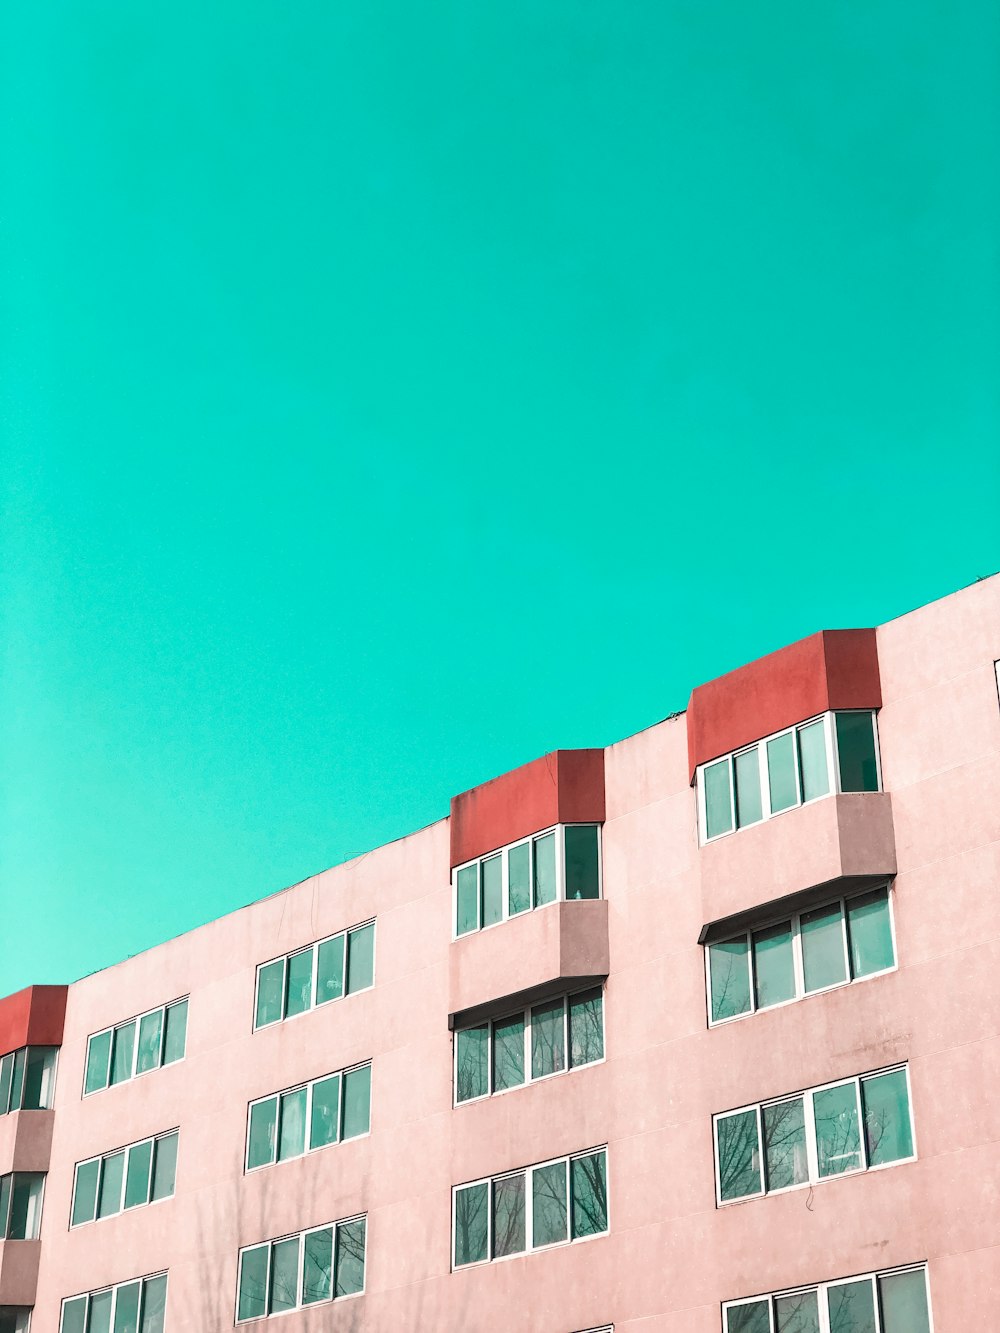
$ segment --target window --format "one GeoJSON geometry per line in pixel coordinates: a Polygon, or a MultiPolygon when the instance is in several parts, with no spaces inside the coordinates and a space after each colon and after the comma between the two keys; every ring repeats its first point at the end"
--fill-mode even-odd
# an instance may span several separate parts
{"type": "Polygon", "coordinates": [[[318,1006],[371,987],[374,979],[375,922],[372,920],[262,965],[257,969],[257,988],[254,1025],[256,1029],[296,1016],[318,1006]]]}
{"type": "Polygon", "coordinates": [[[371,1066],[368,1062],[255,1101],[249,1106],[246,1158],[246,1170],[250,1171],[368,1133],[370,1128],[371,1066]]]}
{"type": "Polygon", "coordinates": [[[520,1010],[511,1016],[456,1031],[454,1042],[454,1094],[456,1104],[496,1093],[604,1059],[603,1000],[601,986],[520,1010]]]}
{"type": "Polygon", "coordinates": [[[45,1173],[14,1172],[0,1177],[0,1240],[33,1240],[38,1239],[45,1173]]]}
{"type": "Polygon", "coordinates": [[[494,925],[511,917],[558,900],[598,899],[601,894],[600,826],[595,824],[560,825],[500,849],[454,870],[453,875],[455,937],[494,925]]]}
{"type": "Polygon", "coordinates": [[[57,1047],[29,1047],[6,1054],[0,1060],[0,1115],[23,1110],[51,1109],[53,1102],[57,1047]]]}
{"type": "Polygon", "coordinates": [[[884,887],[845,898],[740,932],[732,938],[706,946],[707,985],[710,1026],[821,991],[884,973],[896,967],[894,936],[889,889],[884,887]]]}
{"type": "Polygon", "coordinates": [[[240,1250],[236,1321],[240,1322],[289,1311],[308,1305],[329,1302],[342,1297],[363,1293],[365,1274],[366,1217],[362,1215],[240,1250]]]}
{"type": "Polygon", "coordinates": [[[457,1187],[453,1191],[453,1267],[457,1268],[582,1239],[608,1232],[608,1221],[606,1148],[603,1147],[457,1187]]]}
{"type": "Polygon", "coordinates": [[[172,1131],[76,1164],[70,1225],[74,1227],[173,1196],[175,1185],[178,1131],[172,1131]]]}
{"type": "Polygon", "coordinates": [[[875,713],[866,710],[827,713],[698,767],[696,778],[701,840],[706,842],[835,792],[870,792],[882,790],[875,713]]]}
{"type": "Polygon", "coordinates": [[[26,1307],[0,1306],[0,1333],[29,1333],[31,1310],[26,1307]]]}
{"type": "Polygon", "coordinates": [[[132,1280],[64,1300],[62,1305],[60,1333],[164,1333],[167,1284],[167,1273],[132,1280]]]}
{"type": "Polygon", "coordinates": [[[717,1203],[722,1204],[808,1184],[850,1172],[857,1172],[914,1159],[915,1153],[907,1066],[897,1066],[715,1116],[717,1203]]]}
{"type": "Polygon", "coordinates": [[[185,997],[89,1037],[84,1094],[88,1095],[155,1069],[182,1059],[185,1055],[188,1001],[185,997]]]}
{"type": "Polygon", "coordinates": [[[723,1333],[814,1333],[931,1333],[930,1304],[926,1267],[922,1265],[844,1279],[724,1304],[723,1333]]]}

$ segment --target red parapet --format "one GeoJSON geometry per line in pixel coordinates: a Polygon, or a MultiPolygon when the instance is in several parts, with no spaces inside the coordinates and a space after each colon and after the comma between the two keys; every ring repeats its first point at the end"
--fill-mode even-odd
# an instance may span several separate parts
{"type": "Polygon", "coordinates": [[[62,1041],[68,987],[64,986],[41,985],[28,987],[0,1000],[0,1056],[28,1045],[59,1046],[62,1041]]]}

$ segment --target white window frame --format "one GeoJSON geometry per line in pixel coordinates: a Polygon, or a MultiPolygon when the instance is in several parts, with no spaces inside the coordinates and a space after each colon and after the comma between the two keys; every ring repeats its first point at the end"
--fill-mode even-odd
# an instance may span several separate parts
{"type": "MultiPolygon", "coordinates": [[[[85,1327],[90,1315],[90,1304],[93,1298],[110,1291],[112,1295],[112,1305],[110,1315],[110,1327],[114,1327],[117,1310],[118,1293],[123,1289],[140,1283],[139,1321],[140,1327],[145,1312],[146,1284],[161,1277],[168,1278],[168,1270],[165,1269],[139,1277],[129,1279],[113,1285],[106,1285],[88,1292],[80,1293],[63,1298],[60,1308],[60,1320],[59,1327],[62,1331],[66,1305],[85,1298],[87,1302],[85,1321],[85,1327]]],[[[169,1280],[164,1295],[164,1327],[167,1327],[167,1314],[169,1295],[169,1280]]]]}
{"type": "Polygon", "coordinates": [[[812,716],[726,754],[720,755],[698,766],[696,770],[696,791],[699,843],[703,846],[797,809],[842,792],[835,720],[837,715],[854,713],[871,715],[872,720],[878,791],[884,790],[876,709],[837,709],[812,716]],[[801,730],[819,721],[823,722],[826,747],[826,759],[830,784],[827,792],[803,802],[802,776],[796,735],[801,730]],[[769,778],[766,754],[768,743],[786,735],[792,735],[797,798],[794,804],[775,811],[771,811],[769,778]],[[736,807],[735,759],[755,749],[758,756],[761,806],[761,818],[748,824],[737,825],[736,807]],[[706,770],[723,763],[728,763],[730,814],[731,828],[708,837],[704,778],[706,770]]]}
{"type": "Polygon", "coordinates": [[[606,1062],[605,985],[597,984],[561,994],[514,1011],[478,1023],[468,1024],[456,1029],[453,1034],[453,1107],[460,1107],[517,1091],[529,1085],[597,1066],[606,1062]],[[531,1015],[534,1008],[562,999],[565,1066],[551,1073],[534,1077],[531,1071],[531,1015]],[[601,1037],[603,1054],[600,1058],[577,1065],[570,1064],[571,1051],[569,1019],[570,1001],[593,990],[600,991],[601,1007],[601,1037]],[[521,1015],[524,1021],[523,1049],[524,1080],[520,1083],[498,1090],[494,1090],[493,1032],[496,1024],[509,1021],[521,1015]],[[472,1031],[484,1026],[488,1028],[487,1044],[488,1092],[458,1100],[458,1040],[460,1033],[472,1031]]]}
{"type": "Polygon", "coordinates": [[[765,916],[742,931],[704,944],[707,1016],[709,1028],[719,1027],[749,1018],[760,1012],[769,1012],[831,991],[877,979],[899,970],[894,905],[894,884],[888,881],[883,885],[879,884],[805,907],[796,912],[765,916]],[[856,977],[852,976],[847,921],[847,904],[882,888],[886,889],[890,932],[894,960],[891,966],[856,977]],[[800,921],[802,915],[838,905],[841,910],[841,929],[845,960],[846,980],[806,991],[805,984],[800,921]],[[790,999],[762,1007],[757,1005],[753,944],[753,936],[770,927],[791,921],[793,968],[796,994],[790,999]],[[712,1014],[711,948],[734,941],[742,936],[747,940],[750,983],[750,1008],[738,1014],[716,1020],[712,1014]]]}
{"type": "Polygon", "coordinates": [[[69,1229],[73,1230],[119,1216],[126,1211],[131,1212],[141,1207],[147,1207],[166,1202],[174,1197],[174,1192],[158,1200],[151,1199],[158,1141],[177,1136],[179,1152],[179,1126],[77,1162],[74,1167],[73,1187],[71,1192],[69,1229]],[[147,1177],[147,1197],[144,1203],[131,1205],[126,1209],[125,1202],[129,1165],[132,1152],[142,1148],[147,1144],[151,1145],[150,1160],[147,1177]],[[100,1195],[106,1160],[116,1156],[120,1153],[125,1154],[119,1198],[119,1205],[116,1211],[101,1217],[98,1212],[100,1201],[100,1195]],[[73,1222],[79,1171],[95,1162],[99,1164],[94,1217],[78,1223],[73,1222]]]}
{"type": "Polygon", "coordinates": [[[453,867],[451,879],[451,941],[468,938],[504,924],[509,920],[527,916],[531,913],[566,901],[565,852],[565,829],[575,827],[593,827],[597,829],[598,901],[604,897],[603,860],[603,822],[591,821],[573,821],[551,825],[453,867]],[[534,897],[534,842],[549,834],[554,834],[556,895],[552,902],[536,906],[533,902],[523,911],[511,914],[509,908],[509,856],[512,851],[526,844],[531,848],[531,893],[534,897]],[[482,863],[501,856],[501,918],[487,926],[482,925],[482,863]],[[477,867],[477,927],[459,934],[457,930],[458,884],[459,873],[473,867],[477,867]]]}
{"type": "Polygon", "coordinates": [[[369,1242],[368,1213],[364,1212],[244,1246],[239,1249],[234,1324],[239,1325],[325,1306],[363,1296],[367,1286],[369,1242]],[[250,1316],[241,1320],[239,1313],[244,1258],[249,1252],[258,1250],[266,1246],[268,1250],[267,1274],[264,1297],[265,1308],[270,1302],[274,1245],[293,1240],[298,1241],[298,1261],[296,1281],[296,1305],[290,1310],[250,1316]],[[302,1283],[304,1264],[305,1242],[308,1235],[332,1229],[333,1235],[331,1286],[333,1294],[329,1299],[310,1303],[306,1307],[302,1302],[302,1283]],[[360,1291],[336,1296],[336,1250],[338,1230],[342,1227],[361,1220],[365,1222],[365,1255],[362,1287],[360,1291]]]}
{"type": "Polygon", "coordinates": [[[918,1157],[917,1141],[913,1110],[912,1086],[908,1061],[896,1063],[850,1077],[839,1079],[715,1114],[712,1118],[713,1151],[717,1208],[723,1208],[768,1196],[810,1188],[849,1176],[890,1169],[916,1161],[918,1157]],[[861,1082],[902,1070],[905,1074],[910,1134],[913,1151],[909,1156],[870,1166],[864,1121],[864,1106],[861,1089],[861,1082]],[[860,1165],[836,1174],[820,1176],[813,1100],[816,1094],[836,1088],[854,1086],[858,1118],[860,1165]],[[802,1099],[808,1175],[805,1181],[773,1189],[767,1189],[766,1172],[766,1149],[763,1130],[763,1110],[802,1099]],[[721,1121],[753,1111],[756,1116],[759,1189],[749,1194],[724,1200],[721,1195],[721,1176],[718,1127],[721,1121]]]}
{"type": "Polygon", "coordinates": [[[9,1239],[37,1240],[40,1235],[42,1211],[47,1180],[47,1172],[16,1170],[3,1173],[0,1179],[7,1179],[11,1182],[8,1191],[7,1208],[4,1216],[0,1217],[0,1244],[9,1239]],[[40,1183],[37,1194],[33,1196],[29,1230],[33,1234],[20,1238],[12,1238],[7,1236],[13,1204],[14,1182],[17,1176],[30,1176],[38,1179],[40,1183]]]}
{"type": "Polygon", "coordinates": [[[377,917],[371,917],[306,945],[288,951],[259,963],[256,968],[253,1002],[253,1019],[252,1030],[255,1032],[273,1028],[302,1017],[316,1009],[340,1002],[352,995],[364,993],[374,988],[375,982],[378,940],[377,917]],[[278,962],[282,962],[282,1010],[287,1006],[288,963],[290,959],[307,952],[311,953],[311,980],[310,1001],[307,1008],[293,1015],[283,1014],[281,1018],[259,1025],[257,1021],[260,981],[263,970],[278,962]],[[343,989],[340,996],[317,1003],[318,977],[318,954],[320,947],[338,938],[342,939],[343,979],[343,989]],[[373,927],[372,958],[372,982],[367,986],[348,990],[348,935],[369,926],[373,927]]]}
{"type": "Polygon", "coordinates": [[[100,1029],[88,1036],[84,1066],[82,1096],[89,1097],[122,1085],[138,1077],[144,1077],[165,1067],[164,1060],[167,1026],[166,1017],[167,1010],[182,1003],[188,1004],[185,1026],[184,1053],[176,1060],[171,1061],[170,1065],[181,1064],[187,1057],[188,1032],[187,1028],[190,1015],[190,994],[185,994],[142,1013],[100,1029]],[[161,1012],[160,1034],[158,1062],[148,1070],[137,1072],[141,1021],[157,1013],[161,1012]],[[132,1024],[136,1025],[133,1043],[131,1065],[128,1077],[115,1084],[110,1083],[114,1049],[114,1033],[132,1024]],[[88,1092],[86,1085],[90,1059],[91,1043],[111,1032],[104,1085],[88,1092]]]}
{"type": "Polygon", "coordinates": [[[461,1183],[452,1187],[451,1224],[451,1271],[459,1272],[571,1245],[582,1244],[608,1236],[611,1230],[611,1181],[608,1145],[605,1143],[580,1151],[461,1183]],[[571,1162],[593,1156],[599,1153],[604,1153],[604,1164],[607,1218],[604,1230],[580,1237],[572,1237],[572,1189],[571,1162]],[[537,1246],[533,1244],[532,1176],[535,1171],[565,1163],[567,1210],[567,1239],[537,1246]],[[493,1258],[493,1188],[496,1182],[519,1177],[525,1177],[525,1249],[493,1258]],[[487,1258],[459,1265],[455,1261],[455,1243],[457,1231],[457,1198],[462,1191],[484,1185],[487,1189],[487,1258]]]}
{"type": "Polygon", "coordinates": [[[785,1297],[793,1297],[816,1292],[820,1326],[820,1333],[830,1333],[828,1293],[830,1289],[849,1284],[866,1281],[871,1283],[877,1333],[883,1333],[878,1284],[881,1279],[912,1272],[924,1272],[930,1333],[934,1333],[934,1320],[928,1266],[926,1262],[863,1273],[848,1277],[833,1279],[824,1282],[808,1284],[722,1303],[722,1333],[728,1333],[728,1311],[767,1302],[770,1331],[774,1333],[775,1325],[775,1301],[785,1297]]]}
{"type": "Polygon", "coordinates": [[[297,1084],[252,1100],[247,1107],[244,1165],[244,1174],[252,1174],[318,1152],[369,1137],[371,1132],[371,1115],[369,1106],[369,1127],[364,1133],[353,1135],[347,1139],[342,1137],[342,1123],[344,1111],[344,1080],[346,1075],[365,1068],[372,1070],[374,1062],[370,1059],[357,1062],[341,1069],[330,1071],[307,1082],[297,1084]],[[309,1145],[313,1104],[313,1094],[315,1086],[338,1076],[337,1138],[331,1142],[313,1147],[309,1145]],[[305,1146],[303,1152],[286,1158],[279,1158],[277,1154],[280,1140],[281,1098],[302,1090],[306,1090],[305,1129],[305,1146]],[[249,1162],[251,1117],[254,1108],[272,1100],[277,1102],[275,1129],[274,1159],[270,1162],[250,1167],[249,1162]]]}
{"type": "Polygon", "coordinates": [[[23,1109],[23,1097],[27,1074],[27,1064],[29,1051],[46,1051],[51,1053],[51,1062],[47,1070],[47,1078],[45,1086],[45,1105],[38,1109],[52,1109],[54,1102],[54,1093],[60,1047],[37,1043],[16,1048],[0,1057],[0,1064],[10,1060],[11,1077],[6,1098],[7,1107],[0,1106],[0,1117],[7,1114],[14,1114],[23,1109]],[[22,1104],[16,1107],[12,1105],[13,1074],[17,1059],[23,1052],[24,1064],[20,1094],[22,1104]]]}

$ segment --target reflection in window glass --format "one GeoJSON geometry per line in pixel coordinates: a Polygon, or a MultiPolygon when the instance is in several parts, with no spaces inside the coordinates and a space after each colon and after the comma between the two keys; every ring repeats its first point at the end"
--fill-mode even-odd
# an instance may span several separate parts
{"type": "Polygon", "coordinates": [[[142,1317],[139,1333],[164,1333],[164,1328],[167,1282],[167,1274],[145,1279],[143,1284],[142,1317]]]}
{"type": "Polygon", "coordinates": [[[570,825],[565,828],[565,875],[567,900],[595,899],[599,897],[599,872],[598,831],[596,825],[570,825]]]}
{"type": "Polygon", "coordinates": [[[366,1065],[348,1071],[344,1074],[343,1093],[343,1119],[342,1138],[347,1139],[368,1133],[370,1125],[371,1083],[371,1065],[366,1065]]]}
{"type": "Polygon", "coordinates": [[[138,1281],[119,1287],[116,1294],[114,1321],[114,1333],[136,1333],[138,1325],[141,1285],[138,1281]]]}
{"type": "Polygon", "coordinates": [[[322,1147],[337,1141],[339,1128],[341,1076],[336,1074],[331,1077],[317,1081],[312,1088],[312,1102],[310,1114],[310,1148],[322,1147]]]}
{"type": "Polygon", "coordinates": [[[153,1152],[153,1140],[148,1140],[134,1146],[129,1150],[126,1176],[124,1208],[129,1208],[146,1204],[149,1200],[150,1180],[153,1152]]]}
{"type": "Polygon", "coordinates": [[[879,790],[874,731],[874,718],[870,712],[837,712],[835,716],[841,790],[845,792],[873,792],[879,790]]]}
{"type": "Polygon", "coordinates": [[[874,1166],[911,1157],[913,1153],[913,1145],[906,1070],[898,1069],[886,1073],[862,1079],[861,1083],[864,1118],[865,1140],[869,1165],[874,1166]]]}
{"type": "Polygon", "coordinates": [[[478,863],[459,870],[457,880],[457,911],[456,934],[461,935],[478,929],[479,894],[478,887],[478,863]]]}
{"type": "Polygon", "coordinates": [[[575,1067],[602,1059],[604,1055],[603,1024],[603,1000],[601,988],[597,987],[569,998],[570,1066],[575,1067]]]}
{"type": "Polygon", "coordinates": [[[136,1067],[136,1074],[147,1072],[159,1066],[162,1028],[163,1010],[157,1010],[152,1013],[145,1015],[140,1022],[136,1067]]]}
{"type": "Polygon", "coordinates": [[[263,1316],[267,1314],[266,1292],[270,1253],[270,1245],[264,1245],[244,1250],[241,1257],[239,1286],[238,1319],[244,1320],[263,1316]]]}
{"type": "Polygon", "coordinates": [[[732,831],[733,825],[730,771],[729,759],[705,767],[704,773],[704,793],[706,817],[706,833],[709,838],[732,831]]]}
{"type": "Polygon", "coordinates": [[[178,1134],[174,1133],[158,1138],[155,1143],[151,1197],[153,1201],[172,1196],[175,1188],[178,1134]]]}
{"type": "Polygon", "coordinates": [[[775,1333],[821,1333],[818,1298],[818,1293],[814,1290],[775,1298],[775,1333]]]}
{"type": "Polygon", "coordinates": [[[456,1099],[460,1102],[489,1094],[489,1024],[484,1024],[476,1027],[457,1031],[456,1036],[456,1099]]]}
{"type": "Polygon", "coordinates": [[[826,1177],[858,1169],[862,1164],[856,1085],[852,1082],[813,1093],[813,1108],[816,1131],[819,1176],[826,1177]]]}
{"type": "Polygon", "coordinates": [[[927,1300],[926,1272],[922,1269],[908,1272],[881,1275],[878,1280],[878,1288],[882,1333],[930,1333],[930,1318],[927,1300]]]}
{"type": "Polygon", "coordinates": [[[887,890],[883,888],[847,901],[847,923],[852,975],[857,978],[892,967],[895,962],[890,922],[887,890]]]}
{"type": "Polygon", "coordinates": [[[494,1257],[500,1257],[524,1251],[526,1243],[525,1220],[525,1177],[523,1173],[498,1179],[493,1182],[493,1209],[492,1228],[494,1257]]]}
{"type": "Polygon", "coordinates": [[[734,940],[711,945],[709,949],[709,965],[711,988],[712,1021],[720,1021],[749,1011],[751,1006],[749,956],[747,937],[743,935],[734,940]]]}
{"type": "Polygon", "coordinates": [[[313,950],[310,948],[288,956],[287,965],[285,1016],[290,1017],[305,1012],[311,1007],[312,997],[313,950]]]}
{"type": "Polygon", "coordinates": [[[533,1079],[559,1072],[565,1068],[566,1055],[565,1048],[564,1002],[560,999],[534,1008],[531,1012],[531,1071],[533,1079]]]}
{"type": "Polygon", "coordinates": [[[829,793],[830,788],[826,744],[826,730],[824,721],[820,719],[797,729],[802,788],[802,799],[807,802],[829,793]]]}
{"type": "Polygon", "coordinates": [[[455,1267],[487,1259],[488,1239],[488,1207],[489,1185],[485,1182],[455,1191],[455,1267]]]}
{"type": "Polygon", "coordinates": [[[763,1107],[762,1112],[767,1188],[770,1192],[808,1181],[808,1165],[803,1098],[797,1097],[787,1101],[763,1107]]]}
{"type": "Polygon", "coordinates": [[[278,1160],[284,1160],[301,1155],[305,1149],[307,1091],[304,1087],[282,1094],[280,1101],[278,1151],[278,1160]]]}
{"type": "Polygon", "coordinates": [[[98,1205],[98,1217],[103,1218],[120,1212],[125,1160],[124,1151],[108,1155],[103,1160],[98,1205]]]}
{"type": "Polygon", "coordinates": [[[568,1217],[567,1198],[567,1165],[565,1160],[534,1169],[532,1176],[533,1245],[537,1248],[567,1240],[568,1217]]]}
{"type": "Polygon", "coordinates": [[[827,1292],[830,1328],[830,1333],[877,1333],[871,1278],[829,1287],[827,1292]]]}
{"type": "Polygon", "coordinates": [[[493,1029],[493,1090],[497,1092],[522,1084],[525,1078],[524,1047],[524,1019],[521,1014],[507,1020],[497,1021],[493,1029]]]}
{"type": "Polygon", "coordinates": [[[346,936],[339,935],[319,943],[317,951],[317,1005],[342,998],[344,986],[344,967],[346,936]]]}
{"type": "Polygon", "coordinates": [[[247,1169],[253,1169],[260,1166],[269,1165],[275,1160],[275,1154],[277,1131],[277,1097],[256,1103],[251,1106],[250,1113],[247,1169]]]}
{"type": "Polygon", "coordinates": [[[749,1110],[718,1118],[716,1128],[720,1198],[727,1201],[759,1193],[762,1187],[760,1172],[760,1154],[756,1111],[749,1110]]]}
{"type": "Polygon", "coordinates": [[[163,1046],[163,1064],[166,1065],[182,1059],[185,1053],[188,1009],[188,1000],[184,999],[166,1007],[166,1029],[163,1046]]]}
{"type": "Polygon", "coordinates": [[[133,1021],[115,1029],[112,1046],[111,1083],[117,1084],[132,1077],[133,1053],[136,1025],[133,1021]]]}
{"type": "Polygon", "coordinates": [[[347,935],[347,990],[351,993],[372,987],[374,979],[374,963],[375,929],[374,922],[349,931],[347,935]]]}
{"type": "Polygon", "coordinates": [[[771,1333],[768,1301],[755,1301],[745,1304],[729,1308],[727,1312],[727,1333],[771,1333]]]}
{"type": "Polygon", "coordinates": [[[351,1295],[362,1291],[364,1286],[366,1234],[366,1219],[360,1218],[353,1221],[339,1224],[336,1229],[335,1280],[335,1296],[351,1295]]]}
{"type": "Polygon", "coordinates": [[[572,1158],[570,1162],[570,1182],[572,1233],[574,1239],[601,1233],[607,1230],[606,1153],[602,1150],[596,1153],[572,1158]]]}
{"type": "Polygon", "coordinates": [[[753,962],[757,1008],[766,1008],[795,998],[795,983],[791,923],[784,922],[753,933],[753,962]]]}
{"type": "Polygon", "coordinates": [[[297,1304],[297,1295],[299,1252],[300,1237],[274,1242],[271,1247],[271,1264],[269,1313],[279,1313],[295,1309],[297,1304]]]}
{"type": "Polygon", "coordinates": [[[502,856],[496,855],[484,860],[481,864],[481,924],[483,928],[499,923],[502,919],[503,912],[502,895],[502,856]]]}
{"type": "Polygon", "coordinates": [[[325,1228],[305,1235],[303,1263],[303,1283],[302,1300],[304,1305],[331,1299],[333,1288],[333,1253],[334,1237],[333,1228],[325,1228]]]}
{"type": "Polygon", "coordinates": [[[524,842],[510,849],[508,856],[508,893],[509,897],[508,908],[510,916],[531,909],[531,842],[524,842]]]}
{"type": "Polygon", "coordinates": [[[760,762],[758,749],[755,745],[751,750],[737,754],[734,758],[737,822],[739,827],[760,821],[763,815],[760,784],[760,762]]]}
{"type": "Polygon", "coordinates": [[[799,798],[796,772],[795,753],[795,738],[793,733],[787,732],[768,741],[766,746],[768,770],[770,802],[770,810],[773,815],[798,804],[799,798]]]}
{"type": "Polygon", "coordinates": [[[800,914],[800,923],[805,991],[809,992],[844,983],[847,979],[841,904],[835,904],[800,914]]]}
{"type": "Polygon", "coordinates": [[[555,856],[555,833],[549,833],[533,840],[534,860],[534,902],[536,908],[555,901],[557,894],[555,856]]]}
{"type": "Polygon", "coordinates": [[[258,992],[256,1014],[256,1024],[258,1028],[281,1020],[283,1007],[284,975],[285,959],[280,959],[266,965],[259,970],[258,981],[258,992]]]}

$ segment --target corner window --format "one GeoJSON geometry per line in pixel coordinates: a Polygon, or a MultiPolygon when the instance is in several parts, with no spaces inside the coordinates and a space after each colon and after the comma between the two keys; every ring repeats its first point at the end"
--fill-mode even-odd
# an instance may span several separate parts
{"type": "Polygon", "coordinates": [[[827,713],[698,767],[696,778],[701,842],[706,842],[835,792],[868,792],[882,790],[874,712],[868,710],[827,713]]]}
{"type": "Polygon", "coordinates": [[[70,1226],[74,1227],[174,1196],[179,1131],[166,1133],[76,1164],[70,1226]]]}
{"type": "Polygon", "coordinates": [[[256,980],[255,1029],[277,1023],[344,996],[372,987],[374,981],[375,922],[371,920],[259,966],[256,980]]]}
{"type": "Polygon", "coordinates": [[[182,1059],[185,1055],[188,1001],[184,998],[89,1036],[84,1091],[85,1096],[182,1059]]]}
{"type": "Polygon", "coordinates": [[[495,925],[514,916],[559,900],[597,899],[601,897],[600,825],[595,824],[561,825],[504,847],[453,870],[454,930],[456,937],[495,925]]]}
{"type": "Polygon", "coordinates": [[[826,990],[890,971],[897,966],[889,889],[884,887],[826,904],[741,933],[727,940],[706,945],[706,955],[710,1026],[826,990]]]}
{"type": "Polygon", "coordinates": [[[368,1133],[370,1129],[371,1085],[371,1066],[369,1062],[324,1076],[311,1082],[252,1102],[249,1108],[245,1170],[250,1171],[368,1133]]]}
{"type": "Polygon", "coordinates": [[[4,1055],[0,1061],[0,1115],[23,1110],[51,1109],[53,1103],[57,1048],[29,1046],[4,1055]]]}
{"type": "Polygon", "coordinates": [[[62,1302],[60,1333],[132,1333],[164,1333],[167,1286],[167,1273],[136,1279],[67,1299],[62,1302]]]}
{"type": "Polygon", "coordinates": [[[0,1333],[29,1333],[31,1309],[26,1307],[0,1306],[0,1333]]]}
{"type": "Polygon", "coordinates": [[[365,1277],[366,1216],[359,1216],[240,1250],[236,1318],[237,1323],[363,1293],[365,1277]]]}
{"type": "Polygon", "coordinates": [[[809,1333],[818,1333],[822,1330],[847,1333],[931,1333],[930,1306],[926,1266],[892,1270],[726,1303],[723,1310],[723,1333],[809,1333]]]}
{"type": "Polygon", "coordinates": [[[24,1172],[14,1172],[0,1177],[0,1240],[36,1240],[39,1235],[42,1200],[45,1178],[44,1173],[24,1172]]]}

